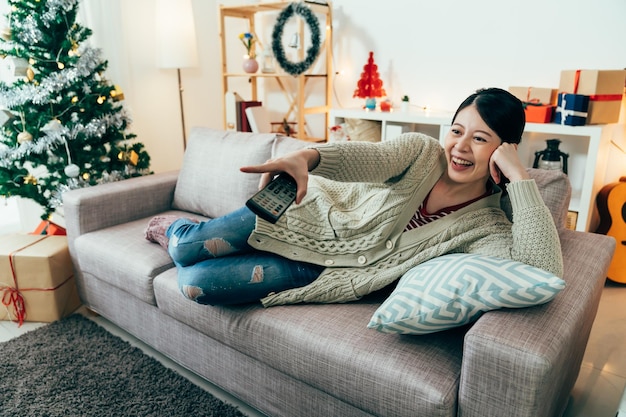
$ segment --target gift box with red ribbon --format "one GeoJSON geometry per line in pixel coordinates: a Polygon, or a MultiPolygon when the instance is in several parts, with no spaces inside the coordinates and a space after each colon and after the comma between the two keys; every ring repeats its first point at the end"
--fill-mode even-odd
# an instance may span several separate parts
{"type": "Polygon", "coordinates": [[[508,88],[508,91],[523,102],[528,102],[539,103],[545,105],[556,105],[557,97],[557,89],[553,88],[549,88],[528,86],[517,87],[516,85],[508,88]]]}
{"type": "Polygon", "coordinates": [[[615,123],[619,121],[620,112],[626,78],[626,70],[567,70],[561,72],[559,88],[559,93],[568,93],[589,96],[589,102],[588,115],[586,121],[587,124],[596,124],[615,123]]]}
{"type": "Polygon", "coordinates": [[[553,119],[554,115],[555,106],[551,105],[536,104],[531,102],[527,102],[529,103],[524,103],[524,107],[526,118],[526,122],[533,123],[551,123],[553,119]]]}
{"type": "Polygon", "coordinates": [[[73,276],[73,268],[65,236],[49,235],[15,234],[0,237],[0,294],[2,301],[0,308],[0,320],[15,320],[20,326],[24,321],[41,322],[52,322],[69,315],[81,305],[73,276]]]}
{"type": "Polygon", "coordinates": [[[509,87],[509,92],[522,101],[524,105],[526,118],[526,122],[533,123],[550,123],[553,119],[556,101],[557,89],[532,87],[509,87]]]}

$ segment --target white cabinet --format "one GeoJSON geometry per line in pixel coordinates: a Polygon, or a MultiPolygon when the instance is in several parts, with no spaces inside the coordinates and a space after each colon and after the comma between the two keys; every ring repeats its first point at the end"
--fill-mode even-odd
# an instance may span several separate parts
{"type": "MultiPolygon", "coordinates": [[[[575,222],[571,227],[581,231],[595,231],[599,222],[596,201],[596,196],[603,185],[613,180],[606,178],[607,168],[610,162],[609,153],[613,151],[610,142],[623,138],[626,127],[620,124],[573,126],[563,126],[553,123],[547,124],[527,123],[519,149],[521,161],[529,168],[533,165],[535,152],[546,149],[546,140],[555,138],[561,140],[560,150],[568,154],[568,174],[572,187],[572,196],[569,208],[575,222]]],[[[432,113],[427,111],[391,112],[369,111],[358,109],[332,109],[330,113],[330,126],[340,124],[349,118],[368,120],[380,123],[382,140],[389,140],[401,133],[413,131],[425,133],[442,141],[450,126],[453,113],[432,113]]]]}

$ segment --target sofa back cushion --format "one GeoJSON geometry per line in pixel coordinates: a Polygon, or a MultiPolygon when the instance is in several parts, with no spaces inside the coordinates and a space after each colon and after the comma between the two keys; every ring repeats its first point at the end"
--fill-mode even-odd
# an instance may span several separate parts
{"type": "Polygon", "coordinates": [[[272,149],[272,158],[273,158],[307,147],[314,146],[316,144],[302,140],[292,138],[288,136],[281,135],[277,135],[275,141],[274,145],[272,149]]]}
{"type": "Polygon", "coordinates": [[[203,215],[212,218],[225,215],[243,206],[245,202],[258,188],[260,174],[240,173],[239,168],[243,166],[260,164],[271,158],[277,134],[257,134],[196,127],[192,129],[175,190],[173,204],[173,208],[203,215]]]}
{"type": "MultiPolygon", "coordinates": [[[[546,205],[552,214],[556,227],[559,229],[565,228],[568,210],[571,197],[571,185],[568,176],[559,170],[549,170],[530,168],[526,169],[532,179],[534,179],[538,187],[540,193],[546,205]]],[[[509,198],[507,196],[501,199],[501,206],[509,218],[512,218],[512,211],[509,198]]]]}

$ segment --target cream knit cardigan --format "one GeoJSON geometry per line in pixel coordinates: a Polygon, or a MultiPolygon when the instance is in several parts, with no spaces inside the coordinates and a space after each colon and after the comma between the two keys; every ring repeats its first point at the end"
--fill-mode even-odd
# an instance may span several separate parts
{"type": "Polygon", "coordinates": [[[258,218],[249,242],[254,248],[275,253],[290,259],[327,266],[320,276],[309,285],[271,294],[261,300],[264,306],[309,302],[330,303],[353,301],[392,283],[413,267],[432,258],[454,252],[483,254],[520,261],[562,276],[563,268],[559,239],[551,214],[542,199],[534,180],[515,181],[507,186],[513,212],[513,225],[500,208],[501,189],[495,193],[431,223],[406,232],[404,228],[414,213],[446,168],[445,154],[438,141],[420,133],[406,133],[395,139],[378,143],[356,142],[319,145],[320,161],[309,177],[307,196],[299,205],[292,205],[275,225],[258,218]]]}

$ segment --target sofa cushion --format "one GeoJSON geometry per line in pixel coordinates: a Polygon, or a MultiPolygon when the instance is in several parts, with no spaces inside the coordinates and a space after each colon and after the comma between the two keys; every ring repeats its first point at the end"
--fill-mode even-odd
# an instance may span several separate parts
{"type": "MultiPolygon", "coordinates": [[[[464,329],[457,329],[418,338],[383,334],[366,330],[367,320],[388,294],[371,294],[357,303],[317,305],[313,304],[282,306],[264,308],[257,304],[230,307],[201,305],[186,298],[180,293],[174,273],[167,271],[154,279],[155,294],[160,311],[212,338],[252,358],[364,411],[361,415],[400,416],[455,416],[464,329]]],[[[187,354],[193,354],[194,347],[190,347],[187,354]]],[[[194,348],[204,352],[202,346],[194,348]]]]}
{"type": "Polygon", "coordinates": [[[552,274],[537,268],[515,261],[474,254],[450,254],[427,261],[408,271],[400,280],[395,290],[373,315],[368,326],[385,333],[413,334],[420,335],[436,332],[467,324],[478,318],[483,312],[503,308],[521,308],[546,303],[555,297],[565,286],[565,282],[552,274]]]}
{"type": "Polygon", "coordinates": [[[259,164],[271,158],[276,134],[256,134],[240,132],[216,130],[196,127],[191,132],[174,194],[173,208],[203,215],[212,218],[222,216],[242,207],[247,199],[258,190],[260,174],[241,173],[238,167],[259,164]]]}
{"type": "MultiPolygon", "coordinates": [[[[141,300],[152,305],[156,304],[153,286],[154,277],[166,270],[174,268],[174,263],[166,251],[159,245],[145,239],[144,232],[151,218],[145,218],[131,222],[99,230],[81,235],[76,239],[75,248],[76,254],[82,273],[98,279],[126,291],[141,300]]],[[[191,217],[188,213],[177,211],[169,211],[161,214],[191,217]]],[[[199,220],[203,218],[196,216],[199,220]]]]}

